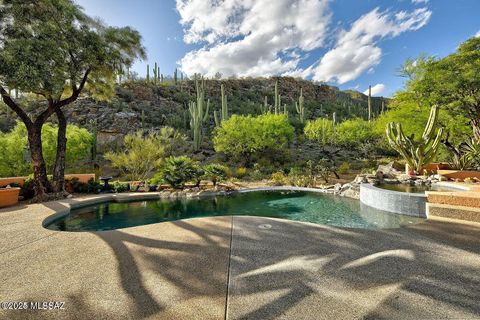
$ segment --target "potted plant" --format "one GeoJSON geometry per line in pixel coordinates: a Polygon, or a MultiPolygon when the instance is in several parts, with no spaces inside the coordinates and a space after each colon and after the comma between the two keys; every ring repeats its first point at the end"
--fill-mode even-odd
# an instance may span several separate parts
{"type": "Polygon", "coordinates": [[[21,189],[17,187],[12,187],[9,185],[4,188],[0,188],[0,208],[11,206],[17,204],[18,202],[20,191],[21,189]]]}

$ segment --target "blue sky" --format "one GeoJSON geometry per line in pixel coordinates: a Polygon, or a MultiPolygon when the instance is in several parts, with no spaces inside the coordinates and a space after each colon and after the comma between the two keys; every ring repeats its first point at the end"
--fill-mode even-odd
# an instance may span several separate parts
{"type": "MultiPolygon", "coordinates": [[[[396,75],[396,70],[409,57],[415,57],[423,53],[439,56],[444,56],[454,51],[458,44],[480,32],[480,0],[271,0],[220,0],[76,0],[89,15],[100,17],[106,24],[118,26],[130,25],[142,34],[150,65],[158,61],[162,73],[170,75],[177,66],[189,74],[196,72],[211,76],[218,71],[225,76],[292,75],[326,82],[344,89],[354,89],[364,92],[371,84],[375,95],[389,96],[402,86],[403,79],[396,75]]],[[[145,73],[147,61],[138,61],[133,68],[142,77],[145,73]]]]}

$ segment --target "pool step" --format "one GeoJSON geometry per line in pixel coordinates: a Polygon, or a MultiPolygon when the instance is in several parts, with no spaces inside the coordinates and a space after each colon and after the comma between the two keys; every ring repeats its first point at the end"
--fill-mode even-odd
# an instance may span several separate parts
{"type": "Polygon", "coordinates": [[[473,192],[469,191],[461,192],[442,192],[430,191],[426,193],[427,195],[427,199],[428,203],[437,204],[442,204],[449,205],[466,207],[471,208],[480,208],[480,192],[473,192]]]}
{"type": "Polygon", "coordinates": [[[475,222],[480,222],[480,208],[469,207],[456,205],[433,203],[427,203],[426,206],[427,216],[429,217],[433,216],[449,218],[457,219],[475,222]]]}

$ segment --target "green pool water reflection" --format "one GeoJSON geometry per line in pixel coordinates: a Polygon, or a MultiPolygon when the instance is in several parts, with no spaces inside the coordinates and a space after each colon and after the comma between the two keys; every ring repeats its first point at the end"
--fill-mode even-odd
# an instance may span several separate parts
{"type": "Polygon", "coordinates": [[[394,214],[382,211],[363,205],[357,200],[316,193],[297,191],[256,191],[251,192],[201,198],[197,199],[183,199],[171,200],[165,199],[122,203],[110,202],[72,210],[70,214],[51,223],[47,228],[52,230],[73,231],[96,231],[116,229],[182,219],[215,216],[229,216],[234,215],[271,217],[351,228],[394,228],[419,222],[424,219],[394,214]]]}

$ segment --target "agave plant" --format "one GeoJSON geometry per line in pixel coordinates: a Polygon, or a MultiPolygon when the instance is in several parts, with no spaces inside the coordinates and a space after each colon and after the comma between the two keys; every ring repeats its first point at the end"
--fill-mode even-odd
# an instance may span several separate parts
{"type": "Polygon", "coordinates": [[[454,169],[459,170],[463,170],[472,168],[476,169],[480,167],[480,140],[473,138],[462,143],[457,146],[453,145],[449,140],[449,133],[446,137],[442,142],[447,148],[450,152],[451,158],[449,165],[454,169]]]}

